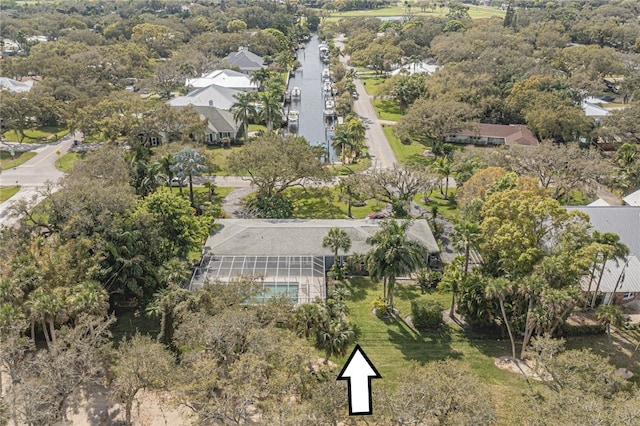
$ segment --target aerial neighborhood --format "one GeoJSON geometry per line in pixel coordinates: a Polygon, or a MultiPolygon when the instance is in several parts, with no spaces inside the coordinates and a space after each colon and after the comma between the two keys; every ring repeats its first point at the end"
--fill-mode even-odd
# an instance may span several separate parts
{"type": "Polygon", "coordinates": [[[115,0],[0,0],[0,425],[640,425],[640,2],[625,0],[375,0],[241,1],[115,0]]]}

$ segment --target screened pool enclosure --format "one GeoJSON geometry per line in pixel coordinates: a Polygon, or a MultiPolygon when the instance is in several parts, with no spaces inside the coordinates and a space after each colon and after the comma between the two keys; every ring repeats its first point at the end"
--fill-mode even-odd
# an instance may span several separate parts
{"type": "Polygon", "coordinates": [[[326,296],[325,275],[325,261],[324,256],[266,256],[211,255],[203,257],[200,266],[196,268],[190,285],[191,291],[202,287],[207,282],[225,284],[241,276],[257,276],[262,283],[264,291],[253,300],[258,303],[275,296],[284,296],[288,298],[294,303],[308,303],[318,298],[324,300],[326,296]]]}

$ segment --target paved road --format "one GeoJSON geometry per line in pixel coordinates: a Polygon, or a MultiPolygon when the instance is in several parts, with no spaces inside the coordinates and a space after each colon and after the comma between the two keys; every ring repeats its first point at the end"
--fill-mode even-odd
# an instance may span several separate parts
{"type": "MultiPolygon", "coordinates": [[[[2,171],[0,175],[0,185],[5,186],[19,185],[21,190],[8,200],[0,204],[0,226],[12,226],[18,218],[9,217],[8,210],[11,205],[21,200],[29,200],[35,197],[37,203],[43,198],[40,194],[40,190],[46,187],[47,183],[53,183],[52,190],[57,190],[56,182],[65,175],[55,168],[55,162],[59,157],[56,152],[60,152],[60,156],[67,152],[73,141],[73,135],[67,135],[54,144],[34,145],[33,150],[38,154],[16,168],[2,171]]],[[[2,148],[6,149],[13,144],[17,150],[24,147],[18,144],[2,143],[2,148]]]]}
{"type": "MultiPolygon", "coordinates": [[[[397,161],[395,155],[388,142],[371,101],[372,97],[366,93],[364,86],[360,80],[356,80],[355,83],[358,94],[358,98],[354,103],[354,107],[355,111],[365,123],[367,127],[365,134],[366,141],[372,161],[373,167],[388,168],[392,167],[397,161]]],[[[344,49],[344,35],[334,38],[334,44],[342,50],[344,49]]],[[[346,65],[349,59],[349,55],[344,55],[339,58],[348,70],[353,67],[346,65]]]]}

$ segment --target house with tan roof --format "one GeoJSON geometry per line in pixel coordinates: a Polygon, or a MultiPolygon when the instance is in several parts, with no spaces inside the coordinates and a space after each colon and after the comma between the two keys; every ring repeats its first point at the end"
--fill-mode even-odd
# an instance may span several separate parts
{"type": "Polygon", "coordinates": [[[482,146],[516,145],[535,146],[539,144],[539,142],[535,135],[524,125],[504,125],[480,123],[472,128],[461,130],[447,137],[447,142],[459,144],[470,144],[482,146]]]}

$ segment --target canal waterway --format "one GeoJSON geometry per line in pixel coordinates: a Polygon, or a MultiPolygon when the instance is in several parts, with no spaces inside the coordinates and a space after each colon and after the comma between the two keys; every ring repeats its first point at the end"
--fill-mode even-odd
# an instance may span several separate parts
{"type": "Polygon", "coordinates": [[[325,120],[323,116],[324,106],[324,101],[322,89],[322,70],[329,66],[323,63],[319,54],[319,38],[314,34],[307,43],[303,44],[304,48],[298,49],[297,60],[302,64],[290,78],[287,89],[288,93],[295,87],[299,87],[301,91],[300,99],[292,99],[290,104],[285,106],[285,113],[290,110],[299,110],[299,122],[297,128],[289,128],[289,132],[304,137],[312,145],[321,145],[330,152],[330,162],[338,161],[338,157],[329,144],[333,133],[334,122],[325,120]]]}

